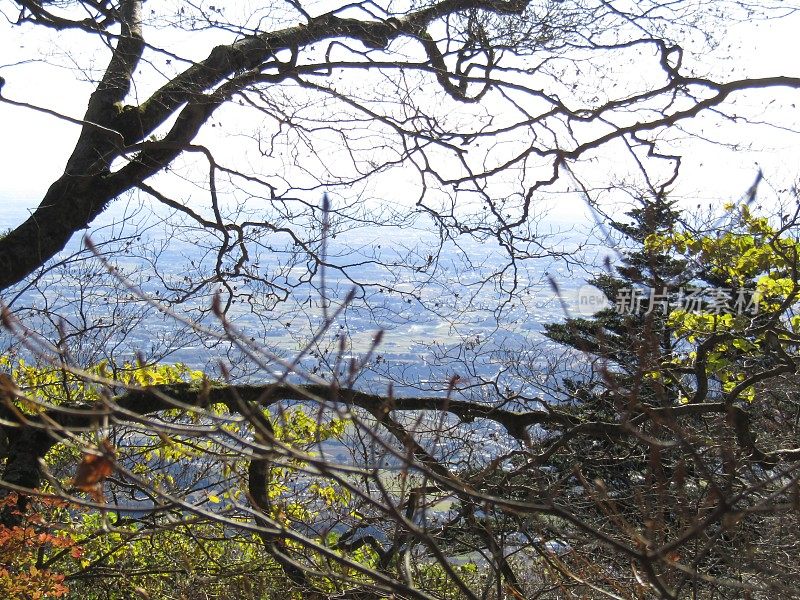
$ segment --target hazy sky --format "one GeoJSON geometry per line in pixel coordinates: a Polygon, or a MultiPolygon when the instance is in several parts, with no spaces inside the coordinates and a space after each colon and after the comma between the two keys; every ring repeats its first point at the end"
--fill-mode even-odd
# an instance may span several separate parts
{"type": "MultiPolygon", "coordinates": [[[[783,127],[734,125],[712,115],[687,125],[688,130],[708,137],[709,141],[687,138],[683,145],[684,173],[676,192],[689,207],[696,202],[709,202],[736,196],[747,188],[759,167],[765,170],[768,181],[780,186],[796,177],[800,163],[800,147],[796,133],[800,128],[800,115],[796,106],[798,91],[779,92],[773,89],[735,96],[737,107],[755,117],[781,121],[783,127]],[[741,145],[736,150],[712,143],[720,140],[741,145]],[[743,145],[753,143],[753,150],[743,151],[743,145]]],[[[3,142],[0,146],[0,202],[3,208],[0,221],[6,227],[24,217],[28,209],[36,205],[49,184],[59,176],[78,133],[78,126],[52,116],[0,103],[0,130],[3,142]]],[[[0,73],[7,81],[2,94],[11,99],[28,102],[76,118],[82,115],[92,86],[78,73],[68,68],[69,57],[63,50],[71,45],[71,33],[64,33],[53,39],[51,31],[27,29],[23,32],[0,20],[0,73]],[[51,61],[63,65],[54,68],[51,61]]],[[[731,72],[737,76],[800,75],[800,35],[800,18],[800,14],[782,20],[739,24],[726,31],[720,48],[731,54],[731,72]]],[[[579,197],[574,195],[552,200],[556,220],[575,219],[576,211],[583,211],[579,197]]],[[[191,54],[194,41],[185,31],[176,41],[184,54],[191,54]]],[[[104,68],[107,55],[88,47],[97,68],[104,68]]],[[[196,52],[200,57],[206,52],[205,43],[196,52]]]]}

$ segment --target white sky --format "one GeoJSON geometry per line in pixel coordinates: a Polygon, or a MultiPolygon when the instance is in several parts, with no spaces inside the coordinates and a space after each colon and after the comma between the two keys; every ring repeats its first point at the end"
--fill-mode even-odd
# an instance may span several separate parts
{"type": "MultiPolygon", "coordinates": [[[[706,136],[712,141],[728,141],[742,146],[753,144],[754,151],[735,150],[687,136],[682,145],[684,160],[681,182],[675,194],[684,198],[687,206],[738,197],[751,183],[758,168],[763,168],[769,182],[779,189],[797,177],[800,154],[797,134],[800,124],[797,107],[798,92],[771,89],[736,96],[736,105],[757,118],[766,112],[769,121],[782,120],[786,129],[780,130],[770,126],[734,126],[724,120],[709,116],[686,125],[689,131],[706,136]]],[[[0,103],[0,130],[3,142],[0,146],[0,223],[7,227],[25,216],[27,210],[35,206],[51,182],[60,175],[78,133],[78,126],[48,115],[0,103]]],[[[23,32],[0,21],[0,73],[8,81],[2,92],[7,97],[52,109],[75,118],[81,118],[92,86],[75,78],[75,71],[48,65],[46,51],[58,55],[61,47],[70,47],[74,33],[59,34],[54,38],[51,31],[23,32]],[[43,62],[13,65],[18,60],[28,60],[40,54],[43,62]]],[[[720,49],[721,54],[730,52],[734,59],[717,63],[720,69],[730,69],[734,76],[800,75],[800,35],[800,18],[799,14],[783,20],[740,24],[730,28],[720,49]]],[[[575,222],[577,213],[586,212],[578,196],[570,194],[550,200],[553,220],[575,222]]],[[[195,50],[189,33],[178,42],[179,51],[200,56],[206,54],[205,45],[195,50]]],[[[89,49],[97,59],[96,68],[104,68],[107,54],[89,49]]],[[[56,56],[58,62],[65,63],[65,56],[56,56]]]]}

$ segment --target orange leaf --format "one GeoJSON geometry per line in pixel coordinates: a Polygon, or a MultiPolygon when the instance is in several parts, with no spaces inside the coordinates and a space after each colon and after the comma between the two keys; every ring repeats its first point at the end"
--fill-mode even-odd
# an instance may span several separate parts
{"type": "Polygon", "coordinates": [[[82,461],[78,466],[73,483],[75,487],[83,491],[88,491],[104,479],[112,474],[113,470],[113,463],[108,457],[91,454],[85,454],[82,461]]]}
{"type": "Polygon", "coordinates": [[[102,441],[102,446],[105,453],[101,455],[88,453],[84,454],[82,461],[78,466],[73,482],[74,487],[82,491],[87,492],[98,502],[103,502],[103,497],[101,487],[102,481],[113,473],[114,461],[113,463],[114,447],[107,439],[102,441]]]}

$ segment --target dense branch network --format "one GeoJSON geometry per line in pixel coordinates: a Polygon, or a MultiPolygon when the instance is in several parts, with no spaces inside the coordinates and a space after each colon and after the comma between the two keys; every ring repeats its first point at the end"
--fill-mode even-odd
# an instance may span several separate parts
{"type": "MultiPolygon", "coordinates": [[[[171,207],[185,205],[145,182],[174,164],[220,108],[238,97],[305,136],[312,136],[326,118],[345,117],[345,107],[359,120],[372,121],[393,150],[392,159],[359,156],[357,130],[342,129],[342,159],[350,153],[353,175],[318,176],[319,188],[350,187],[398,164],[410,167],[419,181],[418,208],[448,231],[495,237],[511,258],[525,256],[537,235],[523,232],[537,195],[562,178],[565,167],[620,138],[633,140],[723,107],[733,94],[749,90],[800,87],[799,79],[779,76],[718,82],[682,73],[682,47],[657,37],[623,32],[625,18],[645,25],[646,16],[622,15],[601,6],[586,9],[593,18],[584,26],[580,15],[555,3],[445,0],[405,14],[360,20],[335,11],[312,17],[304,13],[302,24],[262,32],[241,27],[239,40],[215,47],[207,56],[171,78],[139,104],[127,104],[136,81],[135,71],[151,49],[146,42],[141,2],[130,0],[113,9],[105,3],[86,4],[97,15],[94,30],[105,31],[114,23],[119,24],[110,61],[88,104],[80,136],[61,178],[54,182],[31,217],[0,239],[0,288],[19,283],[63,249],[70,239],[106,210],[113,199],[139,188],[171,207]],[[548,63],[569,65],[560,52],[585,34],[591,41],[582,45],[597,57],[631,50],[656,56],[650,90],[604,101],[567,100],[548,71],[548,63]],[[447,108],[490,101],[507,104],[514,118],[492,119],[483,108],[455,121],[405,96],[407,92],[397,86],[397,110],[382,108],[377,95],[334,83],[333,75],[361,71],[372,84],[372,72],[389,78],[401,74],[423,84],[430,74],[448,98],[447,108]],[[329,115],[319,114],[319,122],[280,104],[279,97],[295,85],[337,104],[329,115]],[[452,208],[432,202],[441,189],[449,188],[475,200],[459,202],[486,211],[485,216],[467,217],[454,202],[452,208]],[[496,197],[491,179],[517,169],[523,173],[522,186],[507,201],[496,197]],[[500,161],[480,149],[481,143],[511,142],[510,133],[531,138],[500,161]],[[628,38],[612,44],[602,40],[601,27],[612,27],[628,38]],[[579,126],[600,122],[608,132],[586,138],[579,126]],[[626,124],[614,124],[654,103],[664,105],[657,111],[644,112],[626,124]],[[452,40],[440,34],[442,27],[455,29],[452,40]],[[328,45],[323,57],[313,48],[328,45]],[[541,44],[541,59],[536,60],[537,43],[541,44]]],[[[84,23],[59,19],[41,4],[24,2],[20,21],[53,26],[84,23]]],[[[222,223],[218,217],[216,229],[239,228],[238,243],[222,245],[219,257],[242,249],[240,260],[247,261],[248,230],[261,227],[222,223]]],[[[183,291],[187,296],[218,281],[244,277],[241,268],[230,272],[217,263],[213,275],[183,291]]],[[[262,179],[268,188],[267,203],[277,207],[293,199],[291,182],[284,193],[262,179]]],[[[243,171],[236,177],[258,183],[259,179],[243,171]]],[[[209,153],[211,170],[219,165],[209,153]]],[[[200,218],[196,224],[207,228],[207,219],[200,218]]]]}
{"type": "MultiPolygon", "coordinates": [[[[20,95],[14,66],[2,68],[0,101],[16,110],[37,111],[80,127],[77,144],[31,216],[0,239],[0,289],[14,309],[39,292],[30,327],[16,327],[8,311],[2,317],[21,349],[33,339],[54,338],[31,352],[63,379],[20,386],[3,375],[0,398],[2,524],[11,532],[39,497],[53,495],[98,510],[102,520],[88,537],[181,535],[206,552],[192,525],[208,526],[215,542],[250,533],[290,587],[307,597],[521,598],[575,589],[677,599],[690,589],[790,595],[794,574],[769,571],[770,556],[791,551],[796,538],[774,532],[796,529],[800,450],[787,441],[798,424],[796,385],[798,336],[790,321],[798,293],[797,247],[792,238],[798,213],[773,232],[764,222],[732,240],[752,253],[772,247],[765,269],[775,288],[790,289],[772,313],[729,331],[682,329],[664,317],[610,314],[550,327],[549,336],[577,350],[577,361],[560,366],[560,381],[543,384],[537,355],[512,348],[492,375],[479,374],[468,361],[482,342],[465,340],[451,362],[471,375],[423,383],[417,372],[384,374],[421,395],[363,392],[358,376],[367,363],[348,356],[344,315],[356,294],[373,315],[409,318],[380,294],[427,306],[456,332],[489,286],[496,334],[514,302],[528,308],[521,292],[534,286],[524,265],[545,257],[576,262],[570,249],[551,247],[535,226],[542,194],[622,189],[660,216],[683,163],[673,133],[718,117],[739,121],[739,95],[800,89],[800,78],[787,75],[713,77],[692,62],[690,34],[718,25],[691,2],[617,4],[552,0],[437,0],[400,12],[373,2],[353,3],[319,15],[298,2],[275,3],[237,19],[215,5],[183,3],[171,13],[136,0],[0,1],[0,12],[22,30],[38,26],[55,35],[80,34],[111,57],[95,82],[82,119],[20,95]],[[194,334],[203,344],[231,347],[231,361],[277,383],[239,384],[235,376],[145,386],[87,374],[86,368],[136,356],[141,369],[167,357],[194,334]],[[261,343],[226,319],[238,310],[260,320],[266,337],[287,330],[301,347],[290,361],[260,361],[261,343]],[[60,256],[73,237],[111,209],[113,200],[136,195],[142,207],[105,226],[84,250],[60,256]],[[129,351],[134,328],[155,313],[182,329],[129,351]],[[330,354],[318,358],[328,380],[303,371],[311,347],[338,326],[330,354]],[[408,232],[418,219],[433,241],[407,244],[383,232],[408,232]],[[170,48],[160,30],[203,39],[188,51],[170,48]],[[167,257],[182,242],[191,249],[181,273],[170,273],[167,257]],[[201,332],[189,311],[221,321],[225,335],[201,332]],[[345,459],[332,459],[320,430],[331,444],[347,438],[345,459]],[[591,172],[604,156],[625,174],[591,172]],[[464,235],[484,243],[472,256],[461,251],[464,235]],[[52,294],[53,273],[76,285],[52,294]],[[105,296],[109,314],[93,315],[90,304],[105,296]],[[105,467],[95,482],[82,481],[92,463],[105,467]],[[73,401],[73,389],[92,390],[93,402],[73,401]],[[499,265],[486,258],[488,243],[503,255],[499,265]],[[341,302],[331,287],[357,287],[341,302]],[[70,489],[66,471],[84,455],[70,489]],[[318,330],[302,341],[296,321],[318,330]],[[340,238],[372,227],[369,240],[340,238]],[[477,557],[478,575],[457,563],[477,557]],[[445,248],[457,248],[461,262],[445,260],[445,248]],[[295,432],[287,414],[301,406],[295,432]],[[212,487],[223,486],[230,497],[222,503],[212,487]],[[147,235],[164,222],[167,235],[147,235]],[[757,391],[772,402],[749,402],[757,391]],[[780,549],[765,550],[777,535],[780,549]]],[[[643,250],[618,271],[630,281],[601,276],[599,285],[689,283],[696,274],[643,250]]],[[[643,247],[655,231],[676,248],[726,238],[720,230],[673,239],[679,219],[651,226],[642,210],[634,226],[608,221],[643,247]]],[[[706,283],[723,281],[713,260],[733,252],[706,250],[706,283]]],[[[104,576],[101,558],[71,573],[74,580],[104,576]]],[[[757,269],[741,287],[764,285],[757,269]]],[[[445,362],[451,348],[429,343],[445,362]]],[[[85,47],[70,56],[83,68],[85,47]]]]}

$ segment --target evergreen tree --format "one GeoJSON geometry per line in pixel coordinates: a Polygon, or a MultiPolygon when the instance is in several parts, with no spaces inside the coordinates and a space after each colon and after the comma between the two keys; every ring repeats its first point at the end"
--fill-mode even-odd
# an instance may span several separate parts
{"type": "Polygon", "coordinates": [[[662,197],[642,199],[641,205],[627,213],[632,222],[610,221],[611,228],[623,236],[622,244],[628,246],[614,272],[604,272],[588,282],[602,291],[613,305],[589,318],[568,318],[565,322],[546,324],[546,335],[552,340],[575,349],[589,359],[596,372],[586,378],[565,378],[563,385],[568,395],[582,405],[590,404],[594,410],[610,399],[609,393],[615,390],[637,390],[637,401],[660,405],[674,401],[677,392],[674,388],[642,378],[645,373],[657,369],[661,362],[672,355],[675,343],[667,322],[668,312],[693,278],[686,261],[674,257],[674,253],[648,248],[644,241],[652,234],[665,235],[674,231],[679,224],[680,215],[673,202],[662,197]]]}

